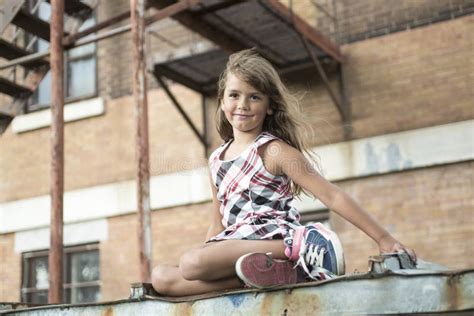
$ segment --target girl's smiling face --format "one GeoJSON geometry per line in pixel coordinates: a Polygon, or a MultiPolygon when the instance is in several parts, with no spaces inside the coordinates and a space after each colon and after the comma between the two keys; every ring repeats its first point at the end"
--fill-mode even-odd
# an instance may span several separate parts
{"type": "Polygon", "coordinates": [[[238,131],[247,133],[258,134],[262,131],[263,125],[266,115],[271,115],[273,112],[269,105],[269,97],[243,81],[233,74],[229,72],[226,82],[223,98],[220,106],[229,122],[233,128],[234,132],[238,131]]]}

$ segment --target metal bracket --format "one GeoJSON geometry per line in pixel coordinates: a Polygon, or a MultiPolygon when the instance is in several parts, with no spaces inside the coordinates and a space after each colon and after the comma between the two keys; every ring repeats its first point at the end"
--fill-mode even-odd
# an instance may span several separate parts
{"type": "Polygon", "coordinates": [[[130,293],[130,297],[128,297],[132,300],[144,300],[146,295],[147,296],[159,296],[159,294],[153,289],[152,284],[148,283],[133,283],[131,284],[130,293]]]}
{"type": "Polygon", "coordinates": [[[384,273],[388,271],[391,271],[407,269],[416,269],[416,264],[406,252],[399,253],[389,253],[383,254],[376,256],[369,256],[369,273],[384,273]]]}
{"type": "MultiPolygon", "coordinates": [[[[207,129],[205,118],[203,117],[204,129],[202,135],[197,128],[178,101],[165,82],[161,75],[155,70],[153,73],[156,79],[163,89],[166,94],[178,111],[182,116],[192,130],[195,135],[201,143],[203,145],[206,158],[207,158],[207,154],[209,146],[207,142],[207,138],[206,127],[207,129]]],[[[205,99],[203,99],[203,115],[206,116],[206,112],[204,112],[206,110],[205,99]]]]}

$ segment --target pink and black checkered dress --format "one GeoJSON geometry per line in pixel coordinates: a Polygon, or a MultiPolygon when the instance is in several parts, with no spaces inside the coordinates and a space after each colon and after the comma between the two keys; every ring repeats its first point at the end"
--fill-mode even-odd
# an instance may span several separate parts
{"type": "Polygon", "coordinates": [[[290,182],[288,176],[275,176],[266,170],[262,160],[258,153],[258,148],[268,142],[278,138],[267,132],[263,132],[254,140],[252,144],[237,157],[230,160],[221,160],[222,152],[231,144],[232,140],[223,144],[212,153],[209,159],[209,164],[212,180],[217,189],[217,197],[221,204],[222,224],[226,229],[208,241],[216,241],[228,239],[246,239],[250,240],[269,239],[282,239],[288,234],[289,228],[293,229],[300,225],[298,212],[292,205],[293,196],[290,189],[290,182]]]}

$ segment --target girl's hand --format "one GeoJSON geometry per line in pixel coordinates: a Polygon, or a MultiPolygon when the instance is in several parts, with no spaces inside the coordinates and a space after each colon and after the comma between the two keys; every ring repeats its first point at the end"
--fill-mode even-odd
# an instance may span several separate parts
{"type": "Polygon", "coordinates": [[[414,250],[406,247],[390,235],[385,235],[387,236],[382,237],[380,241],[378,243],[380,253],[391,253],[406,252],[415,263],[417,259],[414,250]]]}

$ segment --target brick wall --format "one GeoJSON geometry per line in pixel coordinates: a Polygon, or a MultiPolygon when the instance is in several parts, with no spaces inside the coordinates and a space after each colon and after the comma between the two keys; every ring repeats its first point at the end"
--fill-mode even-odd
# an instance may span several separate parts
{"type": "Polygon", "coordinates": [[[310,0],[311,4],[315,7],[313,24],[318,29],[338,43],[345,43],[357,41],[377,36],[382,36],[390,33],[402,31],[471,14],[474,12],[474,1],[470,0],[365,0],[358,1],[345,0],[310,0]]]}
{"type": "MultiPolygon", "coordinates": [[[[133,97],[128,96],[106,101],[106,115],[65,124],[65,191],[131,179],[135,177],[135,126],[133,97]]],[[[0,201],[8,201],[41,195],[49,193],[50,147],[50,129],[46,128],[20,134],[13,134],[10,127],[0,138],[0,201]]],[[[205,165],[204,151],[199,141],[179,113],[160,90],[154,90],[149,92],[149,122],[151,175],[155,175],[191,169],[205,165]]],[[[173,86],[172,90],[176,93],[183,106],[200,131],[202,128],[202,112],[200,96],[188,89],[178,86],[173,86]]]]}
{"type": "MultiPolygon", "coordinates": [[[[139,281],[137,228],[138,222],[136,215],[128,215],[109,219],[109,239],[100,245],[101,265],[102,293],[102,300],[109,300],[125,298],[129,295],[130,284],[139,281]]],[[[159,263],[176,265],[179,261],[180,256],[188,249],[201,245],[204,241],[208,226],[208,218],[211,208],[211,203],[205,203],[160,210],[152,213],[153,255],[153,266],[159,263]]]]}
{"type": "MultiPolygon", "coordinates": [[[[412,30],[344,45],[340,48],[347,59],[344,70],[346,75],[347,90],[352,108],[353,139],[431,126],[470,119],[474,117],[472,105],[473,95],[474,64],[472,60],[472,39],[470,35],[474,30],[473,15],[412,30]]],[[[307,91],[302,103],[305,115],[312,123],[318,134],[314,144],[324,144],[343,141],[340,117],[326,90],[314,73],[299,75],[307,80],[293,87],[298,91],[307,91]]],[[[297,80],[297,75],[289,80],[297,80]]],[[[336,89],[334,77],[332,83],[336,89]]]]}
{"type": "MultiPolygon", "coordinates": [[[[342,182],[337,184],[356,200],[397,238],[408,246],[413,247],[420,258],[456,269],[469,268],[474,266],[474,251],[472,247],[474,232],[474,218],[472,214],[472,208],[474,201],[472,190],[474,175],[473,162],[466,162],[447,166],[422,169],[342,182]]],[[[367,256],[379,253],[375,243],[361,231],[334,213],[331,213],[331,224],[340,235],[345,251],[347,267],[347,272],[357,271],[367,271],[367,256]]]]}
{"type": "Polygon", "coordinates": [[[21,273],[21,255],[14,253],[14,234],[0,235],[0,302],[16,302],[20,301],[21,273]]]}
{"type": "MultiPolygon", "coordinates": [[[[348,95],[352,109],[352,117],[353,139],[367,137],[443,124],[474,118],[474,111],[472,110],[474,67],[472,60],[472,40],[469,35],[474,31],[473,15],[410,30],[343,45],[341,50],[347,61],[344,67],[348,95]]],[[[310,69],[302,73],[290,74],[284,78],[291,88],[300,98],[304,115],[313,128],[316,136],[311,143],[315,146],[343,141],[343,136],[340,116],[327,91],[319,78],[315,69],[310,69]]],[[[216,106],[211,99],[208,120],[213,123],[216,106]]],[[[335,73],[328,73],[334,91],[338,91],[335,73]]],[[[218,135],[211,128],[210,134],[213,146],[219,143],[218,135]]]]}
{"type": "MultiPolygon", "coordinates": [[[[98,79],[99,95],[111,98],[117,98],[132,93],[132,80],[133,56],[131,33],[130,32],[98,42],[98,79]]],[[[159,53],[166,56],[177,48],[189,45],[201,41],[201,37],[188,30],[170,18],[166,18],[147,27],[146,42],[146,51],[148,55],[148,63],[151,68],[154,54],[159,53]]],[[[109,2],[109,1],[101,2],[98,11],[98,18],[99,22],[103,21],[122,13],[130,9],[130,2],[123,0],[109,2]]],[[[159,87],[153,76],[149,73],[148,78],[148,86],[150,90],[159,87]]],[[[131,23],[129,18],[112,27],[131,23]]],[[[158,11],[150,8],[149,12],[150,16],[158,11]]]]}
{"type": "MultiPolygon", "coordinates": [[[[97,48],[98,64],[97,62],[98,74],[98,91],[100,96],[107,96],[111,98],[115,98],[132,93],[132,69],[133,65],[132,50],[132,41],[130,32],[129,32],[98,42],[97,48]]],[[[108,1],[101,2],[97,10],[97,20],[99,23],[125,12],[130,9],[130,4],[126,1],[121,0],[112,2],[108,1]]],[[[129,24],[131,20],[127,19],[115,25],[109,29],[124,25],[129,24]]]]}

